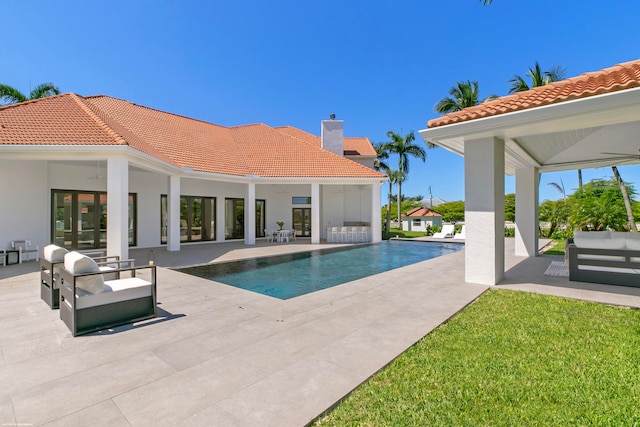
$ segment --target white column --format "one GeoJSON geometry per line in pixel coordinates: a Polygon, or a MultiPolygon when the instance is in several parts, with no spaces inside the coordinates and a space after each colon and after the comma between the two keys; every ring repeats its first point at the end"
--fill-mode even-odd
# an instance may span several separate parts
{"type": "Polygon", "coordinates": [[[311,244],[319,244],[321,237],[320,221],[321,217],[320,212],[320,185],[317,183],[312,183],[311,186],[311,244]]]}
{"type": "Polygon", "coordinates": [[[225,197],[220,196],[216,198],[216,241],[220,242],[225,241],[226,237],[226,217],[225,213],[226,213],[225,207],[226,201],[225,197]]]}
{"type": "Polygon", "coordinates": [[[538,214],[538,203],[539,179],[540,175],[537,168],[516,169],[516,223],[515,246],[515,255],[531,257],[538,255],[538,227],[539,223],[538,214]]]}
{"type": "Polygon", "coordinates": [[[494,137],[464,142],[465,192],[465,282],[487,285],[494,285],[500,282],[504,277],[504,141],[494,137]]]}
{"type": "Polygon", "coordinates": [[[376,183],[371,185],[371,240],[373,243],[377,243],[381,242],[382,238],[381,213],[381,194],[380,183],[376,183]]]}
{"type": "Polygon", "coordinates": [[[120,256],[121,259],[128,259],[129,255],[128,248],[128,177],[128,159],[120,157],[109,158],[107,162],[107,254],[110,256],[120,256]]]}
{"type": "Polygon", "coordinates": [[[167,198],[168,208],[167,250],[168,251],[180,251],[180,188],[181,182],[179,176],[169,176],[168,181],[168,194],[167,198]]]}
{"type": "Polygon", "coordinates": [[[256,241],[255,218],[256,213],[255,208],[255,183],[247,183],[245,190],[244,209],[244,234],[245,232],[244,243],[247,245],[255,245],[256,241]]]}

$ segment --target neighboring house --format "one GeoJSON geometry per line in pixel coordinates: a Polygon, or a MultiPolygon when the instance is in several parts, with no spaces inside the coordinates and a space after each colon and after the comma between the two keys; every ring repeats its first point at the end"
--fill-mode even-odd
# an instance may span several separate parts
{"type": "Polygon", "coordinates": [[[427,231],[427,226],[435,226],[442,227],[442,215],[436,212],[431,211],[428,207],[419,207],[407,212],[403,217],[402,215],[402,230],[407,231],[427,231]]]}
{"type": "Polygon", "coordinates": [[[80,96],[72,93],[0,107],[0,217],[4,220],[0,232],[0,247],[7,247],[12,239],[28,239],[41,247],[53,242],[71,249],[91,249],[105,247],[110,255],[128,256],[128,247],[144,248],[165,245],[169,251],[179,250],[181,244],[242,240],[250,246],[278,221],[315,244],[325,237],[326,225],[356,222],[371,225],[373,241],[381,240],[380,185],[387,177],[372,169],[375,152],[367,138],[344,138],[342,120],[321,121],[321,138],[291,127],[274,128],[263,124],[225,127],[157,110],[107,96],[80,96]]]}

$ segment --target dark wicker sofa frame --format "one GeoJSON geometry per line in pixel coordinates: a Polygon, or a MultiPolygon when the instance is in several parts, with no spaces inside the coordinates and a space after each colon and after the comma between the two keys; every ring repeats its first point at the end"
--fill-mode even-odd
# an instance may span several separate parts
{"type": "Polygon", "coordinates": [[[609,249],[577,248],[573,242],[568,241],[566,247],[569,265],[569,279],[572,281],[578,281],[605,284],[636,287],[640,287],[640,255],[640,251],[636,250],[622,249],[609,249]],[[603,271],[579,269],[579,266],[594,266],[609,269],[629,269],[628,273],[617,270],[603,271]],[[595,256],[599,258],[580,259],[578,255],[586,255],[595,256]],[[635,273],[629,270],[635,270],[639,273],[635,273]]]}

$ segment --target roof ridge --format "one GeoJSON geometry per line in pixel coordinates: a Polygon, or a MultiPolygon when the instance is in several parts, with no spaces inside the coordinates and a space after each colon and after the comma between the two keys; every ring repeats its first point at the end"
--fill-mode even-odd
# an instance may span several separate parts
{"type": "Polygon", "coordinates": [[[317,148],[323,149],[322,146],[322,142],[320,139],[320,146],[318,147],[316,145],[312,144],[305,140],[295,135],[292,135],[282,130],[282,128],[286,128],[295,129],[311,136],[314,138],[322,138],[301,129],[291,126],[281,126],[279,127],[272,128],[276,131],[288,137],[293,138],[306,144],[315,148],[317,148]]]}
{"type": "Polygon", "coordinates": [[[210,122],[200,119],[198,119],[175,113],[135,103],[131,101],[124,99],[107,95],[101,94],[93,95],[82,97],[84,99],[97,98],[101,97],[108,98],[133,105],[133,106],[173,116],[186,119],[193,121],[227,129],[229,129],[229,127],[210,122]]]}
{"type": "Polygon", "coordinates": [[[74,93],[69,93],[70,97],[80,106],[91,119],[95,121],[98,126],[110,137],[120,144],[129,145],[127,141],[118,133],[114,130],[95,114],[84,102],[84,98],[74,93]]]}
{"type": "Polygon", "coordinates": [[[71,93],[64,93],[66,94],[61,94],[32,99],[20,102],[9,104],[4,105],[0,105],[0,110],[3,110],[15,107],[22,106],[42,101],[49,99],[63,97],[68,95],[71,93]]]}

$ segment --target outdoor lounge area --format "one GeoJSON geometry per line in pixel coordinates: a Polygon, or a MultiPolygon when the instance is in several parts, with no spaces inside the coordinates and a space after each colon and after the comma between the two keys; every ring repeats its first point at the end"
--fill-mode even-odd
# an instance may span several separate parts
{"type": "MultiPolygon", "coordinates": [[[[34,261],[0,268],[0,300],[11,301],[0,314],[3,327],[0,336],[2,391],[0,395],[0,421],[8,424],[69,425],[104,423],[111,425],[163,425],[304,426],[426,334],[477,298],[488,287],[464,283],[464,251],[409,266],[287,301],[283,301],[176,272],[173,267],[307,250],[317,246],[300,241],[285,245],[262,242],[250,247],[238,242],[190,246],[176,254],[160,250],[154,253],[157,267],[157,318],[76,337],[39,296],[39,266],[34,261]],[[432,279],[425,283],[421,278],[427,268],[432,279]]],[[[505,280],[497,287],[544,293],[640,308],[640,289],[569,281],[566,277],[550,277],[543,274],[553,257],[518,258],[507,251],[505,280]]],[[[150,251],[133,249],[130,255],[144,265],[150,251]]],[[[512,248],[515,239],[505,239],[506,248],[512,248]]]]}

